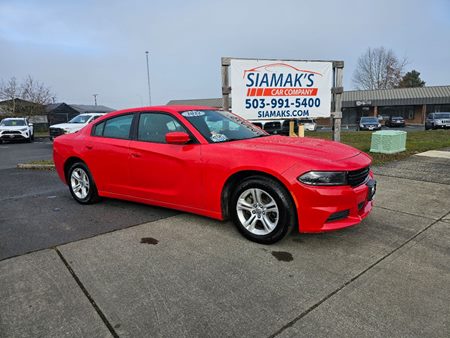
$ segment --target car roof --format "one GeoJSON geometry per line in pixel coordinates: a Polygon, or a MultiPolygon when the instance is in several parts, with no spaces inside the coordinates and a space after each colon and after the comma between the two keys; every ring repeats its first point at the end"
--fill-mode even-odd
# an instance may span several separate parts
{"type": "Polygon", "coordinates": [[[177,113],[190,110],[220,110],[216,107],[205,106],[191,105],[162,105],[160,106],[148,106],[132,108],[120,110],[108,113],[107,116],[110,117],[118,115],[125,113],[141,112],[150,111],[159,111],[177,113]]]}

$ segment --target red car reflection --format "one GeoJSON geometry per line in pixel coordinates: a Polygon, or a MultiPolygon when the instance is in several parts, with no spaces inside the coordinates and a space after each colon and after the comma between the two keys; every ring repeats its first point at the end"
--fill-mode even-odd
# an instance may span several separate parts
{"type": "Polygon", "coordinates": [[[103,116],[77,133],[58,137],[54,143],[54,158],[56,169],[63,182],[67,184],[74,199],[81,204],[95,203],[100,197],[116,198],[176,209],[222,220],[231,218],[241,233],[249,239],[261,243],[273,243],[283,238],[290,229],[296,227],[301,232],[320,232],[344,228],[358,223],[370,213],[376,186],[370,167],[371,161],[369,156],[354,148],[340,143],[310,138],[291,138],[283,136],[271,136],[236,115],[209,107],[187,106],[162,106],[122,110],[103,116]]]}

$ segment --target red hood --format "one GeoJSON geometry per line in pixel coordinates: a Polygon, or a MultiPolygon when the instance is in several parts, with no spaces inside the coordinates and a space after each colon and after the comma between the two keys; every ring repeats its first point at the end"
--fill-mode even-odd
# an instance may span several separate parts
{"type": "Polygon", "coordinates": [[[305,137],[303,138],[296,138],[281,136],[267,136],[240,141],[230,142],[229,145],[238,149],[257,150],[263,152],[275,153],[292,157],[302,158],[310,160],[323,161],[330,161],[332,162],[339,161],[353,157],[361,153],[361,151],[350,146],[341,143],[325,140],[305,137]]]}

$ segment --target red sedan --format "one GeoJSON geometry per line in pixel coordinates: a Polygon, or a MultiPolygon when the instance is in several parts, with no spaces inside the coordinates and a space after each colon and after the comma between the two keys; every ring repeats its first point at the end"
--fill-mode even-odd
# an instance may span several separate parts
{"type": "Polygon", "coordinates": [[[344,228],[358,223],[370,213],[376,185],[370,170],[371,158],[366,154],[345,144],[310,138],[291,138],[284,136],[272,136],[236,115],[209,107],[187,106],[161,106],[123,110],[105,115],[76,133],[58,137],[54,143],[54,160],[58,174],[64,183],[68,185],[73,198],[79,203],[86,204],[95,202],[101,197],[115,198],[182,210],[222,220],[231,218],[241,233],[249,239],[261,243],[273,243],[284,237],[294,226],[301,232],[320,232],[344,228]]]}

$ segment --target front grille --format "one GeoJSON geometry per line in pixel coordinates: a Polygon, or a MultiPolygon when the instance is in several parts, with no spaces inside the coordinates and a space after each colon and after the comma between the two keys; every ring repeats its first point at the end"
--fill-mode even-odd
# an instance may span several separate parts
{"type": "Polygon", "coordinates": [[[360,185],[364,183],[367,179],[369,174],[370,168],[371,167],[366,167],[361,169],[348,172],[348,184],[353,187],[355,187],[360,185]]]}
{"type": "Polygon", "coordinates": [[[49,133],[51,137],[54,137],[59,136],[63,134],[64,134],[64,130],[60,128],[50,128],[49,133]]]}
{"type": "Polygon", "coordinates": [[[21,134],[21,132],[19,131],[4,131],[3,134],[21,134]]]}

